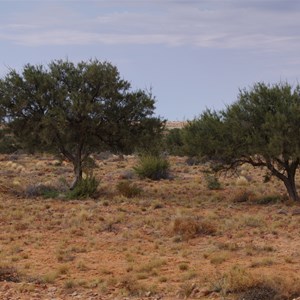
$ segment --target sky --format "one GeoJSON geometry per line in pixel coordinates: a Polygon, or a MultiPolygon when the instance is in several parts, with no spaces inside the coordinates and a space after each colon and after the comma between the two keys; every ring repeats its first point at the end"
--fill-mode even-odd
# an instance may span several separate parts
{"type": "Polygon", "coordinates": [[[297,85],[300,79],[300,0],[294,0],[138,0],[112,0],[108,1],[96,0],[0,0],[0,77],[4,77],[11,68],[20,72],[26,63],[46,65],[56,59],[67,59],[76,63],[96,58],[101,61],[108,61],[117,66],[122,77],[131,82],[133,89],[151,89],[156,99],[156,114],[169,120],[176,121],[190,120],[198,116],[207,108],[219,110],[236,101],[240,89],[249,88],[256,82],[275,83],[288,81],[293,86],[297,85]]]}

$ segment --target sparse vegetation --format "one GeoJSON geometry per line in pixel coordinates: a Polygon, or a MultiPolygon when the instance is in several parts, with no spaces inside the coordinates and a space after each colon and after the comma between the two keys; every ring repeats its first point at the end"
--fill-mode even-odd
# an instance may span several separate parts
{"type": "Polygon", "coordinates": [[[167,159],[163,157],[155,155],[142,155],[139,160],[138,165],[134,167],[135,172],[142,178],[148,178],[152,180],[155,180],[166,179],[169,177],[170,165],[167,159]]]}
{"type": "MultiPolygon", "coordinates": [[[[42,297],[47,298],[49,289],[55,288],[60,295],[76,293],[84,299],[90,297],[90,293],[112,298],[129,297],[150,297],[163,294],[171,299],[176,297],[241,299],[245,296],[252,300],[255,294],[265,297],[266,293],[274,291],[279,298],[289,300],[299,296],[297,277],[299,254],[295,246],[299,243],[297,205],[276,199],[284,193],[278,181],[262,182],[264,170],[247,169],[247,174],[253,178],[246,187],[236,186],[236,178],[220,175],[222,190],[210,190],[203,179],[203,171],[207,170],[207,165],[186,166],[185,158],[169,157],[175,179],[168,181],[155,181],[133,177],[129,180],[120,180],[120,174],[136,165],[138,157],[126,157],[121,161],[112,157],[102,161],[96,159],[95,163],[102,166],[93,170],[93,176],[97,181],[101,179],[101,188],[97,189],[96,198],[79,201],[65,201],[73,171],[71,163],[63,161],[56,167],[52,156],[19,156],[17,160],[8,164],[4,157],[0,159],[3,175],[0,192],[3,196],[0,204],[1,234],[0,260],[3,264],[3,272],[7,279],[13,278],[21,283],[16,287],[10,280],[9,292],[17,299],[25,289],[29,297],[34,298],[34,291],[38,290],[42,297]],[[26,194],[13,192],[3,184],[10,181],[12,175],[19,184],[13,187],[21,191],[33,182],[40,182],[56,188],[60,193],[57,197],[44,199],[41,193],[26,194]],[[142,187],[143,192],[131,200],[121,194],[117,187],[120,182],[128,182],[130,192],[132,186],[142,187]],[[275,274],[284,282],[279,284],[273,277],[268,281],[270,274],[275,274]],[[259,199],[272,198],[262,206],[259,199]],[[24,172],[17,172],[17,166],[23,166],[24,172]],[[34,290],[26,288],[27,283],[34,285],[34,290]],[[47,289],[41,289],[45,284],[47,289]]],[[[0,297],[3,291],[0,284],[0,297]]]]}
{"type": "Polygon", "coordinates": [[[27,186],[24,192],[26,197],[32,198],[36,197],[40,197],[40,196],[46,199],[49,198],[55,198],[59,195],[60,191],[55,187],[50,185],[40,184],[35,184],[27,186]]]}
{"type": "Polygon", "coordinates": [[[90,197],[92,198],[96,196],[97,194],[97,190],[99,183],[95,177],[93,176],[91,177],[87,177],[83,179],[80,180],[73,190],[69,191],[66,196],[69,199],[80,199],[90,197]]]}
{"type": "Polygon", "coordinates": [[[217,177],[213,175],[209,174],[206,174],[205,177],[208,189],[213,190],[217,190],[221,189],[221,185],[217,177]]]}
{"type": "Polygon", "coordinates": [[[251,201],[254,197],[254,193],[252,192],[250,192],[246,190],[241,190],[243,191],[239,191],[235,194],[237,195],[234,195],[233,200],[234,203],[241,203],[251,201]]]}
{"type": "Polygon", "coordinates": [[[54,61],[46,67],[26,65],[20,73],[12,69],[0,82],[0,154],[0,179],[0,224],[0,285],[0,298],[19,299],[51,298],[106,299],[166,297],[172,299],[178,298],[260,300],[282,299],[289,300],[300,296],[299,267],[300,263],[299,200],[297,189],[300,183],[296,175],[300,165],[300,140],[298,136],[300,119],[300,85],[293,88],[285,82],[273,86],[258,82],[249,90],[241,90],[235,103],[218,112],[207,110],[184,127],[163,132],[165,122],[158,117],[154,117],[155,99],[150,91],[132,91],[130,83],[121,78],[117,68],[107,62],[101,63],[97,59],[75,64],[63,60],[54,61]],[[136,158],[132,153],[141,153],[136,158]]]}
{"type": "Polygon", "coordinates": [[[233,293],[239,296],[235,299],[244,300],[268,300],[279,299],[286,300],[295,298],[300,295],[299,283],[299,279],[271,276],[265,276],[262,274],[259,276],[255,276],[250,273],[240,266],[236,265],[228,272],[222,275],[222,276],[212,283],[211,289],[217,291],[223,295],[223,297],[227,297],[233,293]]]}
{"type": "Polygon", "coordinates": [[[118,192],[122,195],[128,198],[132,198],[141,195],[142,191],[142,189],[135,184],[130,182],[131,181],[120,181],[117,185],[116,187],[118,192]]]}
{"type": "Polygon", "coordinates": [[[255,199],[255,203],[263,205],[274,204],[278,203],[282,201],[283,197],[279,195],[266,195],[255,199]]]}
{"type": "Polygon", "coordinates": [[[173,233],[181,236],[185,239],[193,238],[199,235],[212,235],[216,233],[216,225],[211,222],[207,220],[200,219],[189,217],[177,217],[174,219],[173,228],[173,233]]]}
{"type": "Polygon", "coordinates": [[[156,140],[160,140],[164,124],[160,118],[154,117],[155,101],[151,92],[140,90],[132,91],[130,82],[122,79],[117,68],[108,62],[101,62],[95,58],[86,62],[82,61],[76,64],[66,60],[54,60],[47,66],[26,64],[20,73],[11,69],[5,77],[0,80],[0,102],[1,118],[4,128],[9,130],[22,147],[32,153],[36,151],[45,151],[59,154],[72,163],[75,177],[72,187],[73,189],[82,179],[84,164],[87,164],[93,152],[106,149],[116,152],[129,153],[139,149],[149,148],[156,140]]]}
{"type": "Polygon", "coordinates": [[[165,143],[166,151],[171,155],[175,155],[182,156],[184,155],[184,151],[183,148],[184,144],[182,134],[182,129],[176,128],[175,128],[168,131],[165,137],[165,143]]]}
{"type": "Polygon", "coordinates": [[[187,155],[200,156],[217,163],[219,171],[237,170],[241,165],[249,164],[255,167],[263,167],[273,176],[283,183],[290,198],[295,201],[299,201],[295,179],[300,162],[300,139],[295,134],[298,130],[298,125],[300,121],[300,88],[298,84],[294,89],[289,83],[282,83],[270,85],[261,82],[254,84],[253,88],[240,90],[237,101],[222,111],[205,110],[199,118],[188,123],[184,130],[184,146],[187,155]]]}

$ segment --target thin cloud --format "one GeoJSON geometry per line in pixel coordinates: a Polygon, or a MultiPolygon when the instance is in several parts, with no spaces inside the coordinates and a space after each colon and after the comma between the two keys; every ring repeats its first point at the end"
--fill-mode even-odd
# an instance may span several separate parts
{"type": "Polygon", "coordinates": [[[14,12],[9,19],[6,15],[5,24],[0,24],[0,39],[21,45],[34,47],[48,45],[71,45],[108,44],[141,44],[145,45],[160,44],[173,47],[184,46],[243,49],[248,48],[260,51],[278,51],[287,50],[291,48],[300,50],[300,44],[297,30],[300,25],[300,16],[295,7],[299,6],[296,1],[286,1],[285,9],[281,10],[283,1],[242,1],[233,0],[223,1],[165,1],[160,0],[152,2],[122,1],[112,1],[111,6],[107,2],[86,1],[88,2],[75,1],[77,4],[75,8],[69,6],[70,0],[61,2],[45,1],[48,7],[44,9],[42,3],[31,13],[14,12]],[[101,11],[100,7],[105,5],[105,9],[101,11]],[[80,10],[81,3],[84,10],[80,10]]]}

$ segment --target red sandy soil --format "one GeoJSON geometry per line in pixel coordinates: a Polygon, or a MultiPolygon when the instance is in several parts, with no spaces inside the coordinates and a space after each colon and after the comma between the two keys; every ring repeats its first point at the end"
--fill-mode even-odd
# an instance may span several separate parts
{"type": "Polygon", "coordinates": [[[260,205],[258,200],[266,196],[284,196],[285,191],[281,183],[275,180],[262,184],[264,172],[246,167],[239,171],[247,178],[247,182],[239,182],[236,177],[221,177],[222,190],[209,190],[203,171],[206,166],[188,166],[183,158],[171,157],[171,179],[158,181],[142,180],[133,175],[132,168],[136,163],[136,157],[126,157],[123,161],[114,156],[102,161],[98,160],[94,174],[100,182],[99,193],[95,199],[77,200],[66,200],[60,195],[57,200],[31,196],[29,187],[39,184],[60,186],[64,180],[72,182],[72,167],[67,162],[57,166],[50,156],[1,156],[0,210],[0,299],[167,299],[226,299],[235,299],[248,283],[244,283],[258,278],[284,282],[283,287],[287,295],[295,295],[294,289],[300,282],[300,205],[287,201],[260,205]],[[129,199],[119,193],[116,187],[119,181],[132,176],[131,184],[135,184],[143,190],[142,195],[129,199]],[[236,269],[241,269],[239,287],[234,289],[230,281],[236,269]],[[236,202],[237,197],[246,191],[251,195],[247,202],[236,202]],[[193,229],[201,222],[213,230],[209,232],[193,229]],[[182,228],[173,227],[177,219],[184,224],[182,228]]]}

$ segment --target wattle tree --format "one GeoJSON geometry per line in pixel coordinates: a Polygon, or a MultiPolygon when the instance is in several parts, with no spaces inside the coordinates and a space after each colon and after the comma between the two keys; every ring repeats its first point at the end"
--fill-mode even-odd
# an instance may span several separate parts
{"type": "Polygon", "coordinates": [[[224,170],[235,169],[241,165],[247,163],[255,167],[265,167],[271,175],[276,177],[283,182],[290,198],[296,201],[300,201],[296,186],[295,179],[300,160],[300,86],[293,87],[286,83],[275,84],[271,86],[263,83],[257,83],[249,90],[241,90],[238,97],[237,101],[222,111],[217,112],[207,110],[197,119],[190,122],[184,129],[184,137],[186,153],[217,161],[220,168],[224,170]]]}
{"type": "Polygon", "coordinates": [[[133,91],[129,82],[121,78],[118,69],[110,63],[93,60],[76,64],[69,61],[58,60],[51,63],[46,67],[39,65],[35,66],[29,64],[24,67],[21,73],[11,70],[0,82],[0,107],[3,116],[3,121],[21,143],[24,148],[31,151],[42,150],[61,154],[73,163],[75,178],[72,188],[82,179],[82,165],[94,151],[108,150],[121,153],[129,153],[140,147],[148,147],[160,138],[165,123],[159,118],[154,116],[155,100],[150,92],[139,90],[133,91]]]}

